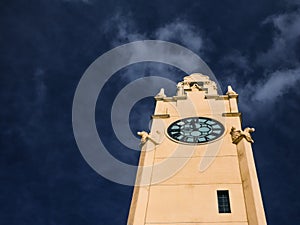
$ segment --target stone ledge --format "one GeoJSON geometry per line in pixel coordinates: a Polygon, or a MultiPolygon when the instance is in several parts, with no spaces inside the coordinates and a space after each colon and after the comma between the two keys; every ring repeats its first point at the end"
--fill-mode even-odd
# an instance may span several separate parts
{"type": "Polygon", "coordinates": [[[240,117],[241,115],[241,113],[239,112],[233,112],[229,113],[222,113],[222,116],[225,117],[240,117]]]}
{"type": "Polygon", "coordinates": [[[151,119],[162,118],[170,118],[170,114],[158,114],[150,116],[153,118],[151,119]]]}

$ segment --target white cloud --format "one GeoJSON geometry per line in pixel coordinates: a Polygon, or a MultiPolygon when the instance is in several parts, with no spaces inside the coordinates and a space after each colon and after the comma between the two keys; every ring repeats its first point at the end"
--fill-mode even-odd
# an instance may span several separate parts
{"type": "MultiPolygon", "coordinates": [[[[284,14],[270,17],[263,23],[272,23],[277,31],[273,39],[272,47],[257,57],[256,62],[263,64],[268,63],[263,72],[266,76],[257,76],[258,80],[254,83],[249,82],[243,87],[239,86],[241,77],[249,76],[254,71],[256,64],[246,55],[237,50],[234,50],[224,56],[221,62],[228,68],[236,68],[224,73],[230,75],[226,78],[236,88],[242,100],[240,104],[242,111],[250,112],[254,116],[261,110],[271,110],[277,101],[281,100],[282,95],[291,91],[299,91],[295,88],[300,80],[300,67],[294,49],[300,36],[300,15],[298,11],[288,14],[284,14]],[[281,63],[284,60],[289,60],[294,69],[289,69],[289,67],[282,67],[280,71],[271,66],[277,63],[281,63]],[[259,105],[259,109],[252,111],[259,105]]],[[[139,32],[135,23],[130,18],[118,14],[105,24],[105,31],[109,32],[114,29],[114,37],[111,43],[115,46],[137,40],[154,39],[176,42],[185,46],[199,54],[207,43],[207,40],[203,38],[199,30],[190,24],[178,19],[170,23],[164,25],[158,28],[151,33],[144,34],[139,32]]],[[[146,65],[144,71],[139,68],[129,68],[125,71],[126,77],[130,78],[132,74],[140,73],[146,71],[146,75],[157,75],[172,72],[164,67],[157,66],[155,69],[150,69],[146,65]]],[[[184,56],[176,56],[177,60],[186,61],[184,56]]],[[[142,48],[138,51],[149,51],[146,49],[142,48]]]]}
{"type": "Polygon", "coordinates": [[[240,96],[240,107],[242,112],[247,112],[247,114],[253,117],[260,115],[266,115],[266,112],[273,110],[276,105],[280,102],[284,101],[283,96],[285,94],[293,92],[299,92],[298,87],[300,83],[300,68],[289,70],[289,69],[277,71],[269,74],[263,79],[259,80],[255,83],[249,83],[243,87],[237,87],[237,91],[240,96]],[[263,111],[265,113],[260,113],[263,111]]]}
{"type": "Polygon", "coordinates": [[[296,50],[296,45],[299,44],[300,36],[300,10],[294,12],[285,14],[271,16],[264,21],[264,24],[268,24],[271,23],[274,27],[276,29],[276,33],[273,39],[273,43],[270,49],[258,55],[257,60],[256,60],[258,64],[267,67],[279,65],[292,66],[299,63],[298,53],[296,50]]]}
{"type": "Polygon", "coordinates": [[[177,20],[175,21],[157,29],[155,33],[155,37],[160,40],[171,41],[176,41],[182,44],[192,50],[196,52],[200,52],[200,51],[203,47],[203,41],[199,32],[195,27],[183,21],[177,20]]]}
{"type": "Polygon", "coordinates": [[[277,32],[274,36],[272,46],[265,52],[259,55],[258,56],[256,62],[265,68],[265,74],[268,74],[265,79],[260,80],[254,85],[248,84],[246,90],[247,90],[253,93],[251,100],[255,102],[260,102],[264,104],[264,108],[269,107],[274,103],[284,94],[290,91],[299,91],[296,87],[300,80],[300,65],[299,52],[297,52],[300,42],[300,11],[298,10],[292,12],[279,15],[275,15],[268,18],[263,23],[272,23],[277,32]],[[272,71],[274,72],[267,72],[272,71]]]}
{"type": "Polygon", "coordinates": [[[221,62],[223,64],[230,69],[223,71],[228,75],[224,80],[230,81],[233,86],[240,95],[240,107],[242,112],[247,112],[247,114],[253,117],[266,114],[261,111],[272,111],[281,101],[284,101],[283,96],[288,93],[299,92],[298,86],[300,81],[300,61],[298,49],[300,44],[300,10],[296,10],[292,12],[268,17],[263,23],[266,24],[272,24],[276,31],[272,39],[272,43],[269,49],[257,55],[253,62],[245,55],[236,50],[224,56],[221,62]],[[253,74],[258,65],[263,69],[260,76],[253,74]],[[248,76],[246,85],[240,86],[240,79],[244,79],[248,76]],[[252,75],[256,79],[249,79],[252,75]]]}
{"type": "MultiPolygon", "coordinates": [[[[127,43],[140,40],[147,40],[151,39],[167,41],[177,43],[186,47],[197,53],[201,52],[203,45],[203,40],[198,30],[192,25],[178,19],[170,23],[164,25],[154,30],[150,33],[145,34],[139,31],[135,22],[131,18],[130,14],[125,16],[119,13],[114,16],[104,23],[104,33],[113,37],[110,41],[111,45],[114,47],[127,43]]],[[[136,65],[132,67],[127,68],[124,72],[125,77],[131,79],[132,75],[139,73],[140,76],[147,75],[165,75],[174,72],[171,68],[161,64],[158,64],[154,67],[150,67],[143,65],[136,65]]],[[[185,60],[185,55],[175,55],[172,59],[169,58],[170,61],[185,63],[187,68],[191,65],[190,68],[192,68],[193,62],[185,60]]],[[[139,45],[138,49],[135,50],[141,53],[145,53],[149,54],[151,51],[147,45],[143,46],[139,45]]],[[[157,61],[164,61],[164,55],[161,55],[162,59],[157,59],[157,61]]],[[[166,52],[168,51],[166,48],[166,52]]]]}
{"type": "Polygon", "coordinates": [[[269,75],[269,79],[265,80],[265,81],[258,84],[255,88],[256,90],[252,98],[254,100],[260,101],[263,102],[269,102],[269,103],[274,101],[292,89],[295,91],[299,91],[299,90],[295,88],[300,80],[300,68],[292,70],[277,71],[269,75]]]}
{"type": "Polygon", "coordinates": [[[220,79],[227,83],[228,82],[230,81],[230,84],[237,83],[238,78],[239,79],[243,79],[245,77],[243,76],[248,76],[252,71],[253,73],[253,68],[251,64],[251,62],[248,57],[237,50],[232,51],[221,58],[220,63],[223,67],[222,74],[226,76],[224,76],[220,77],[220,79]]]}
{"type": "Polygon", "coordinates": [[[248,58],[239,51],[237,50],[235,50],[233,51],[224,57],[223,58],[223,63],[229,63],[233,64],[238,68],[248,72],[251,71],[248,58]]]}
{"type": "Polygon", "coordinates": [[[104,32],[109,33],[111,32],[115,34],[114,35],[113,39],[111,41],[112,46],[119,46],[119,45],[134,41],[147,39],[146,35],[143,34],[138,32],[136,26],[135,21],[131,20],[129,16],[124,16],[119,13],[115,15],[109,20],[104,23],[104,32]]]}
{"type": "Polygon", "coordinates": [[[177,43],[182,45],[190,49],[195,52],[200,53],[204,46],[204,41],[200,33],[199,29],[188,23],[184,21],[177,19],[172,22],[159,27],[151,33],[146,34],[139,32],[135,23],[130,16],[125,16],[119,13],[118,13],[109,20],[105,22],[104,27],[104,33],[114,33],[114,37],[111,41],[112,45],[115,46],[138,40],[153,39],[168,41],[177,43]]]}

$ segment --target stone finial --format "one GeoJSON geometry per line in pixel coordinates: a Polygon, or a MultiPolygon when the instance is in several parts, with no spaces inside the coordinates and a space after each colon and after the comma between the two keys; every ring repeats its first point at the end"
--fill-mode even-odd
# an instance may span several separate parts
{"type": "Polygon", "coordinates": [[[237,93],[233,90],[231,86],[229,84],[228,89],[226,94],[229,95],[236,95],[237,93]]]}
{"type": "Polygon", "coordinates": [[[159,98],[163,98],[166,97],[164,90],[164,88],[161,88],[160,91],[155,97],[159,98]]]}
{"type": "Polygon", "coordinates": [[[179,82],[177,85],[177,96],[184,96],[184,87],[183,82],[179,82]]]}
{"type": "Polygon", "coordinates": [[[254,143],[254,140],[252,138],[250,133],[254,132],[255,130],[254,128],[250,128],[248,127],[243,130],[244,131],[238,130],[234,127],[232,127],[231,130],[230,135],[231,133],[232,141],[235,145],[236,144],[243,138],[245,138],[248,142],[253,143],[254,143]]]}

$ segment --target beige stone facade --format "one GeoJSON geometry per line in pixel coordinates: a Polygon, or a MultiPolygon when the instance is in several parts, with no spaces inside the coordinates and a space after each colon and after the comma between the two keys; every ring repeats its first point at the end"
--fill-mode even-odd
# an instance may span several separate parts
{"type": "Polygon", "coordinates": [[[142,132],[138,134],[142,137],[142,149],[138,171],[127,225],[202,225],[206,224],[217,225],[265,225],[266,221],[251,146],[252,139],[250,133],[255,130],[248,128],[242,130],[240,114],[238,110],[237,100],[238,96],[229,85],[228,92],[224,95],[218,95],[216,84],[207,77],[201,74],[192,74],[177,85],[177,96],[167,97],[162,89],[156,97],[156,105],[150,133],[142,132]],[[166,130],[173,122],[188,117],[202,117],[214,119],[224,126],[224,131],[222,135],[214,140],[203,143],[184,143],[172,139],[166,130]],[[230,212],[224,213],[219,212],[217,191],[229,191],[230,212]]]}

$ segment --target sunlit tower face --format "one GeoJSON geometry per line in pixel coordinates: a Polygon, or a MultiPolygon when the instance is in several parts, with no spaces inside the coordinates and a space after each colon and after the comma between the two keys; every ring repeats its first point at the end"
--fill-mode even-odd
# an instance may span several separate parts
{"type": "Polygon", "coordinates": [[[253,142],[250,133],[255,130],[251,128],[241,129],[241,114],[238,109],[237,101],[238,95],[229,85],[226,95],[218,95],[216,84],[207,76],[200,74],[191,74],[177,84],[177,94],[168,98],[163,89],[155,96],[156,102],[155,112],[152,116],[152,125],[150,134],[144,131],[140,132],[142,149],[139,164],[140,168],[137,173],[136,184],[133,195],[128,221],[128,225],[182,225],[186,224],[239,225],[266,225],[266,221],[251,146],[253,142]]]}

